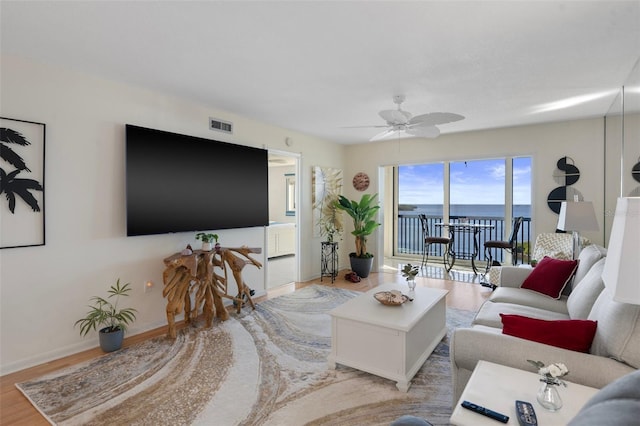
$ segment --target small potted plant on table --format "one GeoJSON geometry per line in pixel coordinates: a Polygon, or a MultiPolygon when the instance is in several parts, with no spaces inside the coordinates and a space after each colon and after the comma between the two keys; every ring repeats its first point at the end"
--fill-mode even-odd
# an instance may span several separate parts
{"type": "Polygon", "coordinates": [[[211,248],[211,244],[214,240],[216,245],[216,250],[219,246],[218,245],[218,240],[219,236],[217,234],[200,232],[196,234],[196,239],[202,241],[202,250],[205,251],[210,251],[212,247],[211,248]]]}
{"type": "Polygon", "coordinates": [[[127,326],[136,319],[136,310],[132,308],[128,308],[118,309],[119,296],[127,296],[131,290],[130,283],[125,284],[121,286],[119,278],[116,284],[111,286],[108,291],[109,295],[106,299],[101,297],[95,296],[90,299],[96,302],[90,306],[90,309],[86,316],[74,324],[80,326],[80,332],[81,336],[85,336],[91,329],[96,330],[98,326],[103,327],[99,331],[99,340],[101,349],[106,353],[121,349],[124,336],[127,326]],[[115,296],[115,301],[113,304],[108,300],[115,296]]]}
{"type": "Polygon", "coordinates": [[[418,266],[414,266],[410,264],[407,264],[403,267],[402,272],[402,276],[405,277],[410,290],[410,292],[414,290],[416,285],[415,281],[415,277],[419,274],[419,270],[418,266]]]}

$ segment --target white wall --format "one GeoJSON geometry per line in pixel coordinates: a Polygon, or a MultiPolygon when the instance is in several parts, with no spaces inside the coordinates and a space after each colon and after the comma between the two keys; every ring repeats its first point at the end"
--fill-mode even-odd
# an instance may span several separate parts
{"type": "MultiPolygon", "coordinates": [[[[307,280],[320,274],[319,255],[305,248],[321,244],[311,234],[311,167],[318,164],[342,168],[343,146],[288,130],[246,119],[206,105],[200,105],[163,94],[31,62],[3,54],[0,72],[0,116],[46,123],[46,246],[0,250],[0,373],[4,374],[98,345],[96,335],[80,338],[74,322],[85,314],[89,298],[95,295],[106,296],[106,289],[118,278],[133,285],[133,295],[125,302],[139,311],[138,318],[128,333],[135,334],[166,324],[162,286],[163,259],[191,244],[197,248],[193,233],[186,233],[126,238],[125,234],[124,177],[124,125],[128,123],[190,135],[301,154],[301,176],[297,179],[301,189],[301,279],[307,280]],[[207,125],[209,116],[232,121],[235,125],[233,138],[209,130],[207,125]],[[142,284],[149,279],[156,287],[145,295],[142,284]],[[289,148],[284,143],[287,136],[294,144],[289,148]]],[[[224,246],[264,247],[265,237],[263,228],[217,231],[224,246]]],[[[259,291],[265,288],[265,271],[247,267],[243,273],[251,287],[259,291]]],[[[6,202],[1,200],[0,208],[5,215],[6,202]]]]}
{"type": "MultiPolygon", "coordinates": [[[[436,139],[403,139],[363,145],[352,145],[347,147],[346,154],[348,160],[343,181],[349,183],[356,172],[365,171],[372,181],[367,193],[379,192],[384,197],[384,191],[380,189],[379,167],[402,164],[415,164],[434,161],[483,159],[525,155],[532,157],[532,184],[533,188],[532,205],[532,241],[539,232],[555,232],[558,216],[547,207],[547,195],[558,186],[553,176],[558,158],[570,156],[582,174],[574,187],[582,193],[585,200],[594,202],[601,231],[583,233],[586,237],[599,244],[603,244],[604,200],[604,173],[603,152],[604,118],[594,119],[451,134],[442,135],[436,139]]],[[[353,229],[351,223],[347,221],[349,227],[346,234],[347,248],[341,252],[341,262],[349,264],[345,254],[354,250],[354,243],[348,232],[353,229]]],[[[381,251],[379,238],[383,233],[377,232],[369,238],[368,249],[376,255],[381,251]]],[[[345,195],[350,198],[359,199],[362,194],[346,183],[345,195]]],[[[376,256],[376,264],[380,265],[382,256],[376,256]]]]}
{"type": "MultiPolygon", "coordinates": [[[[0,73],[0,116],[46,123],[46,215],[47,245],[40,247],[0,250],[0,373],[4,374],[98,345],[96,336],[80,337],[72,323],[84,315],[89,298],[94,295],[105,295],[106,288],[118,278],[135,285],[128,303],[139,310],[138,319],[129,332],[133,334],[166,324],[162,294],[162,259],[190,244],[197,245],[191,233],[126,238],[124,212],[124,124],[128,123],[186,134],[301,154],[301,174],[296,177],[300,190],[300,279],[307,280],[320,275],[320,238],[312,237],[311,176],[313,166],[342,168],[344,172],[344,195],[358,199],[361,194],[352,188],[350,182],[355,172],[366,171],[371,179],[370,193],[379,191],[379,166],[446,160],[480,159],[510,155],[531,155],[533,159],[533,219],[536,233],[554,231],[557,217],[546,205],[547,194],[557,185],[552,176],[559,157],[571,156],[583,174],[575,187],[595,204],[601,226],[603,221],[603,119],[597,119],[445,135],[433,140],[403,140],[351,146],[343,146],[234,115],[206,105],[199,105],[167,95],[33,63],[5,55],[2,59],[0,73]],[[207,129],[209,116],[235,122],[235,133],[232,140],[207,129]],[[143,283],[150,278],[157,286],[149,293],[143,293],[143,283]],[[289,136],[294,144],[288,148],[284,142],[289,136]]],[[[264,248],[264,231],[255,229],[216,231],[226,246],[245,244],[264,248]]],[[[348,253],[355,248],[348,227],[340,246],[342,268],[348,265],[348,253]]],[[[245,268],[247,280],[257,291],[265,288],[264,272],[245,268]]],[[[370,239],[369,250],[376,253],[379,232],[370,239]]],[[[595,242],[602,243],[601,233],[586,234],[595,242]]]]}

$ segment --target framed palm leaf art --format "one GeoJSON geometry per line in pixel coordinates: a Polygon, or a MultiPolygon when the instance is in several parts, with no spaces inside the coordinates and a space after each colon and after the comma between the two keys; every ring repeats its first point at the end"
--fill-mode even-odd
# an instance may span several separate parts
{"type": "Polygon", "coordinates": [[[34,122],[0,117],[0,249],[45,245],[44,177],[45,167],[45,124],[34,122]]]}
{"type": "Polygon", "coordinates": [[[314,225],[314,237],[326,237],[328,241],[333,241],[334,236],[340,236],[343,230],[342,217],[342,212],[335,208],[335,202],[342,193],[342,169],[313,166],[312,183],[313,188],[312,199],[313,208],[312,213],[314,225]]]}

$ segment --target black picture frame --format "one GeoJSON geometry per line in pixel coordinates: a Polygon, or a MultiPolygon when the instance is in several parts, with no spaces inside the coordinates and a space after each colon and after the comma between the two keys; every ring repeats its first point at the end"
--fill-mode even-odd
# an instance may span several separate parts
{"type": "Polygon", "coordinates": [[[45,150],[46,124],[37,122],[0,117],[0,249],[40,246],[45,245],[45,150]]]}

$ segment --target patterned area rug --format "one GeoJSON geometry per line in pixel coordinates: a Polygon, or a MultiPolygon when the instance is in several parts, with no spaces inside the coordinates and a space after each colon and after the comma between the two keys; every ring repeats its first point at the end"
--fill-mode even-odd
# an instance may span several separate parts
{"type": "Polygon", "coordinates": [[[392,381],[338,365],[337,370],[328,370],[326,361],[331,347],[330,310],[360,293],[325,286],[313,285],[289,294],[257,304],[255,312],[245,308],[241,315],[207,329],[202,329],[202,324],[181,330],[176,340],[159,337],[43,377],[16,385],[40,412],[53,424],[64,425],[153,424],[192,425],[387,425],[400,415],[411,414],[424,417],[434,424],[448,424],[452,402],[448,339],[452,328],[469,325],[473,313],[447,307],[448,334],[418,372],[408,393],[399,392],[392,381]]]}

